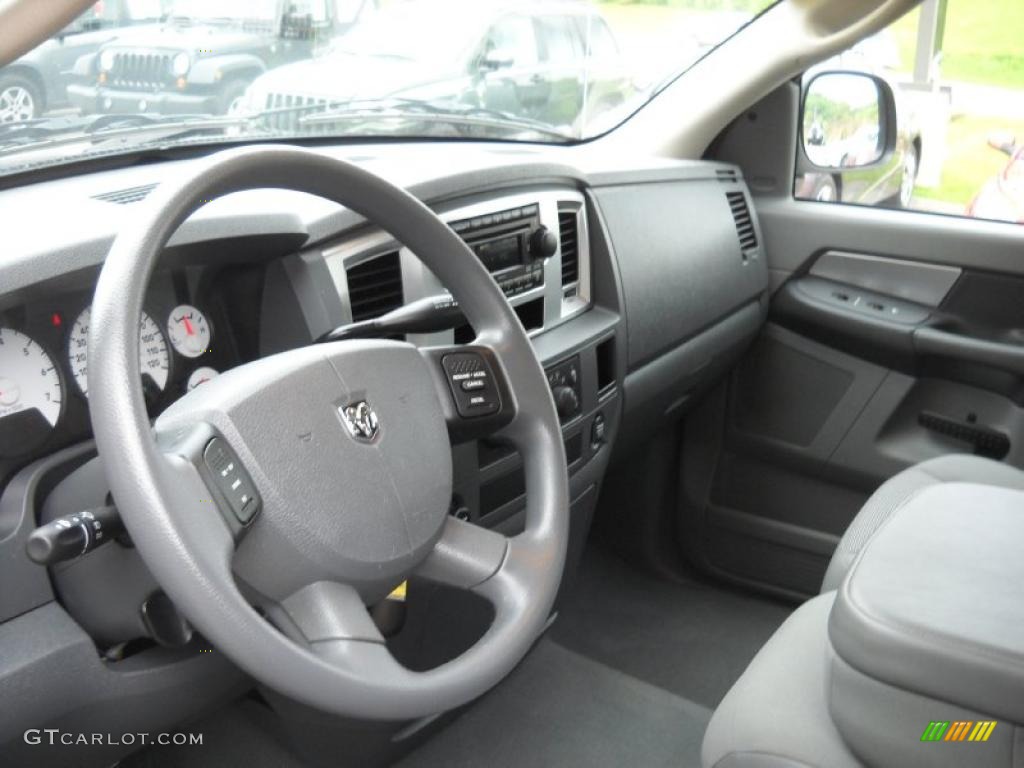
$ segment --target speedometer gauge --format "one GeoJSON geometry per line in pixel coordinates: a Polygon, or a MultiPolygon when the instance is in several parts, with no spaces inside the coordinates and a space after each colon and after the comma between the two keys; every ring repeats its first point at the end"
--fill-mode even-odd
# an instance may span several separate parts
{"type": "Polygon", "coordinates": [[[9,328],[0,328],[0,455],[12,456],[32,449],[44,440],[56,425],[62,412],[63,392],[60,375],[50,355],[35,341],[24,334],[9,328]]]}
{"type": "MultiPolygon", "coordinates": [[[[169,372],[169,356],[166,341],[160,328],[148,314],[143,311],[140,324],[139,341],[140,369],[145,383],[148,377],[159,391],[163,391],[167,384],[169,372]]],[[[88,368],[88,340],[91,309],[86,307],[77,318],[72,328],[69,340],[69,362],[76,382],[84,395],[88,396],[87,372],[88,368]]]]}

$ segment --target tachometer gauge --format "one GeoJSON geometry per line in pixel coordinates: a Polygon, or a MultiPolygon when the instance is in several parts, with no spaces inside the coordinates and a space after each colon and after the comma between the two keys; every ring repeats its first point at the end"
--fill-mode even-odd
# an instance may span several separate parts
{"type": "Polygon", "coordinates": [[[35,341],[21,332],[8,328],[0,328],[0,455],[11,456],[26,452],[42,443],[57,424],[63,408],[63,390],[60,375],[50,355],[35,341]]]}
{"type": "Polygon", "coordinates": [[[207,319],[201,311],[190,305],[180,305],[171,312],[167,323],[168,334],[173,347],[182,355],[189,358],[196,358],[208,351],[211,339],[211,332],[207,319]]]}
{"type": "MultiPolygon", "coordinates": [[[[139,340],[140,370],[143,376],[144,387],[155,387],[162,392],[167,384],[169,373],[169,356],[165,338],[158,325],[147,313],[143,312],[140,325],[139,340]],[[147,379],[153,383],[148,385],[147,379]]],[[[91,309],[86,307],[77,318],[72,328],[69,340],[69,362],[76,382],[84,395],[88,396],[87,372],[88,368],[88,340],[91,309]]]]}
{"type": "Polygon", "coordinates": [[[219,372],[213,368],[207,367],[199,367],[188,378],[186,386],[186,391],[191,391],[213,379],[219,376],[219,372]]]}

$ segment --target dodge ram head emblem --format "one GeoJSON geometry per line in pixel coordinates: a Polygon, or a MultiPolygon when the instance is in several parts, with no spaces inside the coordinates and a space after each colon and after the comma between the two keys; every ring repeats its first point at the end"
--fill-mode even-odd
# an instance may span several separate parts
{"type": "Polygon", "coordinates": [[[376,414],[369,404],[364,400],[346,406],[338,407],[343,422],[354,439],[368,442],[373,440],[379,432],[379,422],[376,414]]]}

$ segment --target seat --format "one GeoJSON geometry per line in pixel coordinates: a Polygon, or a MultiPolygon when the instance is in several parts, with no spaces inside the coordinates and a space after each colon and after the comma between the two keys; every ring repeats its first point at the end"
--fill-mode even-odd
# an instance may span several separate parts
{"type": "Polygon", "coordinates": [[[981,485],[988,485],[1024,491],[1024,471],[996,461],[971,455],[954,454],[939,457],[917,464],[895,475],[878,488],[861,509],[843,535],[826,572],[821,589],[822,593],[836,590],[857,556],[871,537],[891,515],[909,499],[924,489],[938,484],[963,482],[981,485]]]}
{"type": "Polygon", "coordinates": [[[763,647],[717,708],[707,728],[702,749],[703,768],[852,768],[865,764],[913,766],[960,765],[966,757],[955,749],[941,752],[922,747],[918,731],[937,716],[959,721],[999,720],[1005,723],[996,737],[970,754],[975,765],[1021,765],[1011,755],[1024,753],[1024,729],[1017,729],[1021,711],[1005,701],[1016,701],[1024,674],[1010,677],[1006,669],[1024,669],[1024,623],[1001,602],[990,599],[1001,581],[1020,582],[1015,547],[1024,528],[1024,517],[1016,514],[1023,498],[1005,491],[1024,491],[1024,471],[974,456],[950,455],[923,462],[894,476],[873,494],[842,538],[824,580],[821,594],[800,606],[763,647]],[[993,647],[999,647],[998,659],[1011,659],[988,679],[986,664],[993,647]],[[897,653],[921,639],[925,645],[897,658],[897,653]],[[879,616],[897,616],[896,630],[879,620],[879,616]],[[1009,696],[991,681],[1004,678],[1009,696]],[[936,689],[934,681],[961,681],[936,689]],[[936,594],[944,596],[937,605],[928,599],[936,594]],[[963,606],[976,606],[973,616],[963,606]],[[870,550],[859,556],[874,537],[870,550]],[[865,602],[869,609],[853,610],[865,602]]]}
{"type": "Polygon", "coordinates": [[[852,768],[862,765],[850,751],[830,717],[827,691],[829,662],[828,621],[836,593],[828,593],[806,602],[789,617],[763,647],[717,708],[705,734],[702,750],[702,763],[705,768],[806,768],[810,766],[827,766],[831,768],[852,768]]]}

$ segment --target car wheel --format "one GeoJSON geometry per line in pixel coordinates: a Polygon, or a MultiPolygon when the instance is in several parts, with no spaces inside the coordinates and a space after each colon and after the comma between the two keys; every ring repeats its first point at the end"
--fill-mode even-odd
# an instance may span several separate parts
{"type": "Polygon", "coordinates": [[[42,110],[42,100],[36,86],[26,78],[14,75],[0,75],[0,124],[21,122],[39,117],[42,110]]]}
{"type": "Polygon", "coordinates": [[[916,148],[912,146],[907,151],[904,156],[900,186],[897,203],[900,208],[908,208],[911,206],[918,170],[918,160],[916,148]]]}
{"type": "Polygon", "coordinates": [[[813,199],[822,202],[834,202],[838,201],[838,188],[836,182],[832,176],[823,176],[816,184],[813,191],[813,199]]]}

